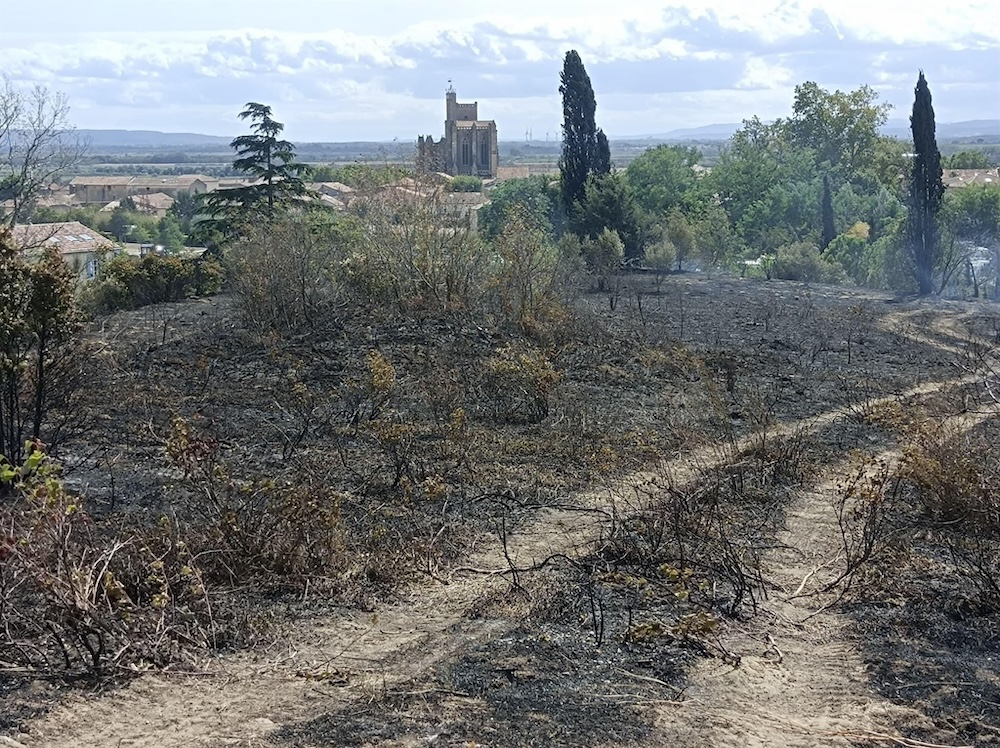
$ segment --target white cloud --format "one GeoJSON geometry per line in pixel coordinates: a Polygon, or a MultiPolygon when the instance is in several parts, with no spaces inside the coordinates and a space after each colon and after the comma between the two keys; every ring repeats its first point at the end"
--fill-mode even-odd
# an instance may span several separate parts
{"type": "Polygon", "coordinates": [[[772,89],[785,87],[793,82],[793,75],[791,70],[779,62],[770,62],[760,57],[754,57],[747,60],[742,78],[736,83],[736,88],[743,89],[772,89]]]}
{"type": "Polygon", "coordinates": [[[947,111],[968,117],[998,117],[1000,36],[995,0],[954,0],[945,12],[923,13],[895,0],[677,0],[661,3],[619,0],[609,15],[607,0],[506,0],[501,11],[435,0],[418,3],[371,0],[329,13],[324,21],[313,0],[282,0],[283,17],[274,19],[269,0],[172,0],[170,20],[155,8],[144,20],[148,27],[166,23],[164,31],[145,32],[141,5],[115,14],[70,0],[49,0],[45,35],[22,18],[6,19],[0,37],[5,53],[0,69],[18,82],[39,82],[68,93],[80,126],[134,126],[190,130],[194,125],[223,135],[240,127],[234,116],[248,99],[270,102],[289,125],[289,136],[313,139],[384,138],[423,130],[439,134],[442,91],[452,77],[462,96],[480,100],[483,115],[497,118],[502,137],[538,122],[558,122],[558,72],[566,49],[579,49],[596,88],[602,123],[611,134],[634,132],[635,106],[649,106],[647,117],[670,127],[738,120],[773,102],[790,106],[792,86],[806,79],[842,89],[870,82],[905,108],[918,67],[926,69],[933,90],[948,93],[947,111]],[[229,28],[263,16],[276,26],[271,30],[229,28]]]}

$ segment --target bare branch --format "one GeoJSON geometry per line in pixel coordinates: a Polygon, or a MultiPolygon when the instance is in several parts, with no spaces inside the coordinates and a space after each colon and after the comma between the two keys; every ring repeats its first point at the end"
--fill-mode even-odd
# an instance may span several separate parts
{"type": "Polygon", "coordinates": [[[79,163],[87,147],[69,122],[69,107],[65,95],[38,85],[27,91],[18,88],[4,76],[0,90],[0,170],[0,225],[12,226],[29,218],[38,198],[51,183],[79,163]]]}

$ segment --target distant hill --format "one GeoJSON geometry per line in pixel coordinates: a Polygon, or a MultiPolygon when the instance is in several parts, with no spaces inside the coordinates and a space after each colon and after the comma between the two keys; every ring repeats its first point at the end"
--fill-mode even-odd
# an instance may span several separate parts
{"type": "MultiPolygon", "coordinates": [[[[936,123],[936,136],[938,140],[974,138],[982,136],[989,142],[1000,142],[1000,120],[971,120],[951,123],[936,123]]],[[[899,138],[911,138],[909,122],[904,120],[890,121],[882,130],[883,134],[899,138]]]]}
{"type": "Polygon", "coordinates": [[[169,133],[145,130],[115,130],[79,129],[74,132],[90,143],[91,147],[102,148],[150,148],[206,146],[228,146],[232,138],[191,133],[169,133]]]}
{"type": "MultiPolygon", "coordinates": [[[[114,130],[80,129],[75,132],[90,142],[91,148],[104,149],[228,148],[231,138],[193,133],[171,133],[147,130],[114,130]]],[[[719,123],[696,127],[678,129],[656,134],[611,137],[618,142],[651,141],[655,142],[726,141],[743,125],[734,123],[719,123]]],[[[937,124],[937,136],[939,140],[984,138],[989,142],[1000,142],[1000,120],[986,119],[937,124]]],[[[297,143],[298,148],[319,153],[326,151],[350,153],[395,146],[400,144],[374,143],[297,143]]],[[[886,135],[902,138],[910,138],[909,122],[905,120],[892,120],[881,131],[886,135]]],[[[524,144],[517,141],[503,141],[511,147],[534,148],[559,147],[559,140],[549,143],[535,142],[524,144]]]]}
{"type": "Polygon", "coordinates": [[[615,140],[644,140],[667,141],[696,141],[727,140],[740,128],[742,124],[730,123],[721,123],[689,128],[676,129],[664,133],[632,136],[628,137],[616,137],[615,140]]]}
{"type": "MultiPolygon", "coordinates": [[[[664,141],[698,141],[727,140],[743,125],[729,123],[725,124],[715,124],[698,127],[673,130],[665,133],[629,138],[614,138],[618,140],[635,140],[646,139],[664,141]]],[[[1000,138],[1000,120],[984,119],[947,123],[937,123],[937,135],[938,139],[974,138],[983,136],[990,142],[998,142],[1000,138]]],[[[908,120],[893,120],[882,129],[883,134],[900,138],[909,138],[911,134],[908,120]]]]}

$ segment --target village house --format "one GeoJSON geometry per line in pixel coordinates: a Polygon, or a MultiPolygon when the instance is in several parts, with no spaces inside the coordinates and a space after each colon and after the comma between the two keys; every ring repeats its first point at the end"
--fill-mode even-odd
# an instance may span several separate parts
{"type": "Polygon", "coordinates": [[[162,192],[137,195],[132,196],[132,200],[139,212],[150,214],[158,218],[164,218],[175,203],[175,198],[162,192]]]}
{"type": "Polygon", "coordinates": [[[115,200],[120,200],[129,195],[129,186],[134,177],[128,176],[76,176],[69,183],[70,192],[77,204],[99,203],[103,205],[115,200]]]}
{"type": "MultiPolygon", "coordinates": [[[[137,195],[128,197],[134,205],[137,212],[161,218],[165,217],[175,202],[174,198],[164,193],[154,193],[147,195],[137,195]]],[[[123,200],[114,200],[101,208],[100,212],[111,212],[120,207],[123,200]]]]}
{"type": "Polygon", "coordinates": [[[174,176],[79,176],[73,178],[69,184],[70,193],[78,204],[99,203],[103,205],[129,197],[163,194],[176,199],[179,193],[200,194],[218,189],[221,181],[200,175],[180,175],[174,176]]]}
{"type": "Polygon", "coordinates": [[[441,204],[443,212],[461,225],[467,226],[472,233],[478,233],[478,211],[489,202],[481,192],[447,192],[442,195],[441,204]]]}
{"type": "Polygon", "coordinates": [[[306,189],[321,203],[338,211],[345,210],[356,194],[356,189],[340,182],[312,182],[305,185],[306,189]]]}
{"type": "Polygon", "coordinates": [[[101,264],[113,256],[116,248],[113,242],[97,232],[78,222],[72,222],[29,224],[15,224],[12,230],[14,246],[22,252],[27,259],[34,261],[40,258],[46,249],[54,246],[73,271],[79,283],[96,278],[100,270],[101,264]]]}
{"type": "Polygon", "coordinates": [[[942,181],[947,189],[963,188],[972,185],[989,185],[1000,186],[1000,171],[996,168],[988,169],[943,169],[942,181]]]}
{"type": "Polygon", "coordinates": [[[176,199],[177,195],[182,192],[194,195],[213,191],[219,188],[219,180],[201,175],[177,175],[173,176],[135,176],[129,186],[129,195],[133,197],[160,193],[176,199]]]}

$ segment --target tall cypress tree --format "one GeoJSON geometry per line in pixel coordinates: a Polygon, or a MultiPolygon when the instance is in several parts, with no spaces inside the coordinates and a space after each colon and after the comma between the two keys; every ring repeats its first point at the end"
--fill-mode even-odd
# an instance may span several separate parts
{"type": "Polygon", "coordinates": [[[935,119],[931,95],[923,71],[920,71],[915,90],[915,98],[911,119],[911,127],[914,145],[914,159],[909,189],[908,244],[914,263],[914,269],[920,295],[927,295],[933,293],[933,272],[940,256],[940,237],[937,219],[945,190],[942,179],[941,158],[936,142],[935,129],[935,119]]]}
{"type": "Polygon", "coordinates": [[[590,79],[576,49],[566,52],[559,91],[562,96],[564,117],[562,153],[560,163],[563,204],[569,212],[572,206],[583,198],[587,181],[592,171],[597,151],[597,130],[595,121],[596,101],[590,79]]]}
{"type": "Polygon", "coordinates": [[[593,173],[598,176],[610,174],[612,166],[610,152],[610,145],[607,137],[602,129],[598,129],[596,133],[596,143],[595,158],[592,167],[593,173]]]}
{"type": "Polygon", "coordinates": [[[821,208],[822,218],[822,250],[826,250],[829,245],[836,237],[836,233],[829,176],[824,174],[821,208]]]}

